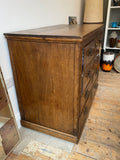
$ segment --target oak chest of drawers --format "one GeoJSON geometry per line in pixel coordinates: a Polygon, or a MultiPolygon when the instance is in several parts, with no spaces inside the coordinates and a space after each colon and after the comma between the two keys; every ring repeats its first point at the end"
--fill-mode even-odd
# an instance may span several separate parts
{"type": "Polygon", "coordinates": [[[10,55],[14,77],[16,89],[18,100],[21,116],[21,124],[26,127],[33,129],[70,141],[77,143],[81,134],[91,106],[97,87],[97,81],[99,69],[99,56],[100,42],[102,38],[103,30],[103,24],[85,24],[83,25],[61,25],[29,30],[10,33],[6,33],[5,35],[7,39],[10,55]]]}

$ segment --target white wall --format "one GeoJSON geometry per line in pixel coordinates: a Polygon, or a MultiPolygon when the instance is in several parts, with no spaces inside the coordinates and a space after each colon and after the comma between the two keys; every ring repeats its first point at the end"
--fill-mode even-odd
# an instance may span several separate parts
{"type": "Polygon", "coordinates": [[[12,75],[12,71],[10,62],[9,53],[6,40],[3,35],[3,33],[21,30],[34,28],[38,28],[44,26],[54,25],[59,24],[67,24],[68,22],[68,16],[77,16],[78,22],[78,23],[82,23],[82,18],[84,6],[84,0],[0,0],[0,65],[2,69],[5,80],[7,84],[7,86],[12,86],[7,88],[9,89],[8,90],[11,101],[15,115],[19,128],[20,126],[20,116],[17,101],[14,84],[10,84],[12,80],[13,76],[12,75]]]}

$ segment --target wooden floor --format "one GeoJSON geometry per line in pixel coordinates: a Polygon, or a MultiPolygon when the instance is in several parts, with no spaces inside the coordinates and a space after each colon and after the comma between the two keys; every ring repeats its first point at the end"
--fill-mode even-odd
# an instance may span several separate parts
{"type": "MultiPolygon", "coordinates": [[[[67,159],[63,158],[60,160],[120,160],[120,74],[114,73],[106,73],[101,71],[99,75],[99,85],[91,110],[82,135],[78,145],[74,145],[72,152],[70,153],[69,154],[67,159]]],[[[16,155],[12,154],[6,159],[9,160],[33,160],[37,159],[44,160],[53,160],[53,158],[45,156],[46,155],[39,154],[39,157],[29,156],[24,154],[16,155]]]]}

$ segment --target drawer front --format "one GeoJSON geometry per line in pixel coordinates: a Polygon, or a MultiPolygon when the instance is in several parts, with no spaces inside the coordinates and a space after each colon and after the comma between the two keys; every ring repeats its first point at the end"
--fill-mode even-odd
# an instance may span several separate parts
{"type": "Polygon", "coordinates": [[[4,88],[0,90],[0,111],[2,109],[6,106],[7,106],[8,103],[7,98],[5,93],[4,88]]]}
{"type": "Polygon", "coordinates": [[[93,77],[95,71],[96,73],[96,70],[99,70],[100,57],[99,54],[100,44],[98,39],[97,39],[93,41],[86,47],[85,48],[84,61],[83,70],[82,85],[82,91],[83,95],[86,89],[93,77]]]}
{"type": "Polygon", "coordinates": [[[82,96],[81,98],[80,109],[80,113],[79,113],[80,115],[86,102],[91,92],[91,90],[93,86],[94,83],[96,83],[94,82],[98,80],[98,76],[99,70],[95,70],[95,72],[93,74],[89,84],[82,96]]]}
{"type": "Polygon", "coordinates": [[[94,85],[91,92],[90,91],[89,97],[87,101],[81,114],[79,118],[79,135],[81,135],[83,128],[85,124],[86,120],[88,117],[91,105],[95,95],[97,87],[98,85],[96,80],[94,84],[94,85]]]}
{"type": "Polygon", "coordinates": [[[86,89],[86,88],[90,82],[93,77],[94,73],[99,70],[100,62],[99,50],[96,48],[96,55],[94,59],[93,57],[93,59],[89,65],[88,65],[86,69],[85,68],[83,72],[82,85],[82,92],[84,95],[84,93],[86,89]]]}
{"type": "Polygon", "coordinates": [[[89,66],[85,71],[84,69],[83,76],[83,85],[82,90],[83,88],[83,94],[85,92],[86,88],[92,79],[94,73],[94,69],[95,67],[93,63],[93,60],[92,63],[91,62],[89,66]]]}
{"type": "Polygon", "coordinates": [[[83,64],[85,70],[86,67],[88,67],[88,65],[93,58],[95,57],[96,53],[96,48],[97,48],[96,44],[96,40],[93,40],[90,44],[89,42],[89,46],[88,44],[84,49],[84,61],[83,59],[84,63],[83,61],[84,66],[83,64]]]}

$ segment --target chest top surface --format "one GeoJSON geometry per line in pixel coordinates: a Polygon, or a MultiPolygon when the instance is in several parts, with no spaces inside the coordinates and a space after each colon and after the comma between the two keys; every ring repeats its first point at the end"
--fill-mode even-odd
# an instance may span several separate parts
{"type": "Polygon", "coordinates": [[[71,25],[63,24],[64,25],[59,25],[46,27],[34,29],[25,30],[8,33],[3,34],[7,37],[12,36],[21,36],[38,37],[48,37],[53,38],[51,37],[57,38],[61,37],[62,38],[70,38],[81,39],[88,35],[89,34],[103,27],[103,24],[88,24],[78,25],[80,24],[75,25],[71,25]]]}

